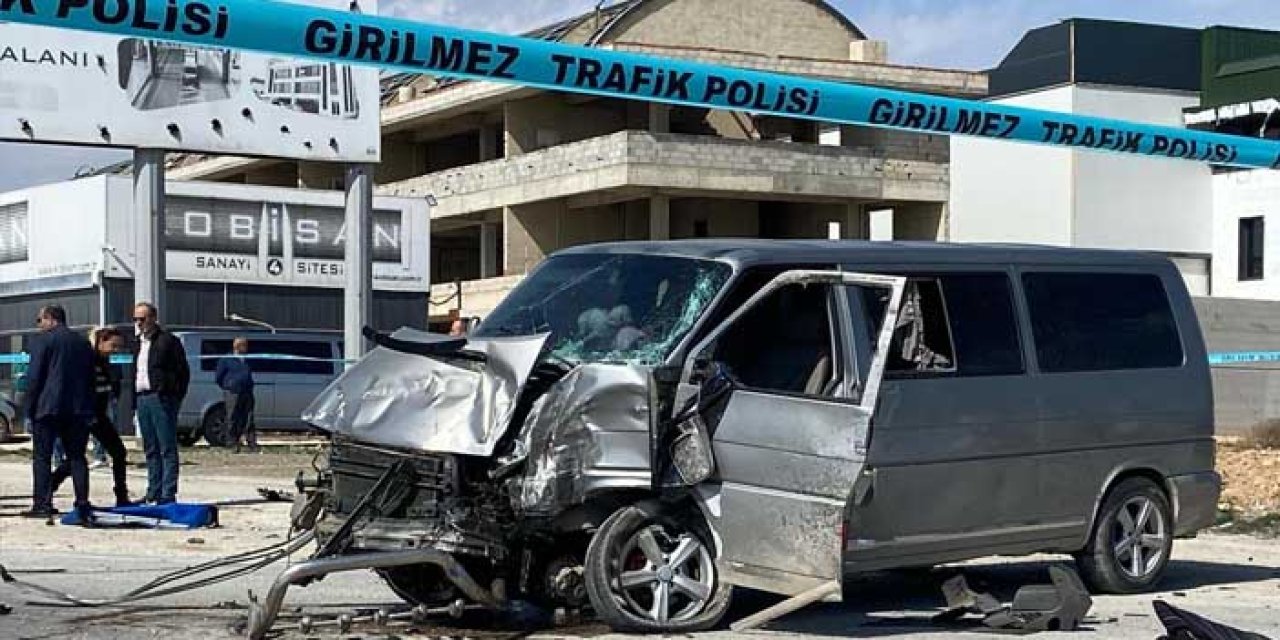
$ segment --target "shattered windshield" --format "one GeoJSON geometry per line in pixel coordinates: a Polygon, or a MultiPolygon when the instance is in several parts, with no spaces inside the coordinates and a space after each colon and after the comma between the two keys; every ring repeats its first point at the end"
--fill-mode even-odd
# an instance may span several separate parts
{"type": "Polygon", "coordinates": [[[551,356],[572,362],[621,362],[646,365],[661,365],[710,304],[731,276],[730,266],[713,261],[633,254],[580,254],[551,257],[524,282],[481,324],[474,337],[487,338],[548,333],[551,356]]]}

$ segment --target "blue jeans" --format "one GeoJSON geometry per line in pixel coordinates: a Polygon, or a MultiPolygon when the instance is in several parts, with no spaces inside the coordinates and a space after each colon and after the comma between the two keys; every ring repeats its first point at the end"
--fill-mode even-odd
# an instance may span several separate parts
{"type": "Polygon", "coordinates": [[[147,466],[148,484],[145,500],[152,502],[167,503],[175,502],[179,484],[179,459],[176,426],[178,403],[153,394],[137,396],[137,415],[140,433],[143,439],[144,449],[147,466]]]}

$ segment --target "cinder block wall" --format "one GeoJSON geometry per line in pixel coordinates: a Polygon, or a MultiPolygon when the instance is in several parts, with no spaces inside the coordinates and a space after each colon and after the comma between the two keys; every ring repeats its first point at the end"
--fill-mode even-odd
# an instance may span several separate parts
{"type": "MultiPolygon", "coordinates": [[[[1194,303],[1210,353],[1233,352],[1280,352],[1280,302],[1213,298],[1195,298],[1194,303]]],[[[1213,373],[1217,430],[1220,435],[1244,435],[1253,426],[1264,420],[1280,418],[1280,364],[1250,364],[1215,367],[1213,373]]]]}

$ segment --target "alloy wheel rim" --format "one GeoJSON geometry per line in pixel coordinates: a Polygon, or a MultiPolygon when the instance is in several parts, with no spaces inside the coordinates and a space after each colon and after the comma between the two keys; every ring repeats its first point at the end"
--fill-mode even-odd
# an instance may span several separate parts
{"type": "Polygon", "coordinates": [[[621,546],[614,565],[618,573],[609,581],[615,600],[632,615],[647,621],[662,624],[685,621],[704,611],[715,589],[715,566],[711,553],[697,537],[687,532],[673,535],[657,524],[639,529],[621,546]]]}
{"type": "Polygon", "coordinates": [[[1153,500],[1144,496],[1136,496],[1127,501],[1117,512],[1112,536],[1113,554],[1120,570],[1129,578],[1139,580],[1146,579],[1159,567],[1167,552],[1168,534],[1166,530],[1164,514],[1153,500]]]}

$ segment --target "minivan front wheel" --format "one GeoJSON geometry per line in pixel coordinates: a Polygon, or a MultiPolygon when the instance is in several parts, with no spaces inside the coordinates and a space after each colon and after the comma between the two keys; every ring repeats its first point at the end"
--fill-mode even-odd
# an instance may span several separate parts
{"type": "Polygon", "coordinates": [[[1076,559],[1084,579],[1094,592],[1120,594],[1140,593],[1152,589],[1161,578],[1171,556],[1173,544],[1172,512],[1168,498],[1158,485],[1146,478],[1130,478],[1117,485],[1108,495],[1096,520],[1089,545],[1076,559]]]}
{"type": "Polygon", "coordinates": [[[651,503],[622,507],[604,522],[588,546],[585,566],[587,594],[598,617],[614,630],[645,633],[682,633],[706,630],[716,626],[729,608],[733,587],[719,582],[713,548],[702,528],[651,503]]]}

